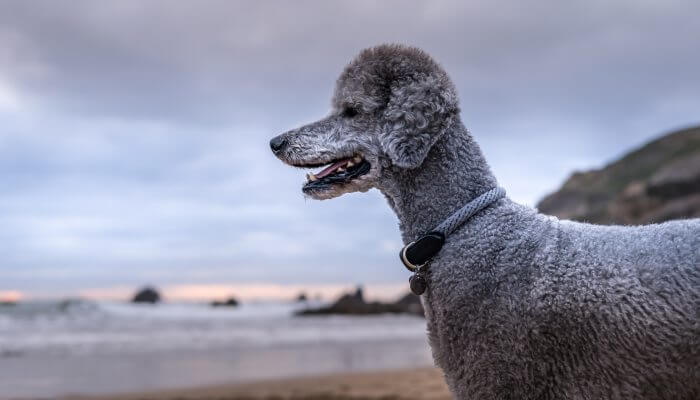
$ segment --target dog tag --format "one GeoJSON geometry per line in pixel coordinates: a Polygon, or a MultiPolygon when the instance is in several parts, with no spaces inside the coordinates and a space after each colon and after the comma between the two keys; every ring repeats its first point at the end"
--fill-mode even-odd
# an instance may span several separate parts
{"type": "Polygon", "coordinates": [[[409,285],[412,292],[416,295],[422,295],[425,291],[427,287],[427,283],[425,279],[422,274],[416,273],[409,278],[409,285]]]}

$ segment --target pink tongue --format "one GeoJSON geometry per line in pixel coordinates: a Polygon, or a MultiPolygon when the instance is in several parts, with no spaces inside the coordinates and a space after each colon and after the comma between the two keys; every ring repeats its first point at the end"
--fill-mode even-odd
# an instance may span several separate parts
{"type": "Polygon", "coordinates": [[[319,179],[329,175],[337,169],[337,168],[346,164],[349,162],[349,159],[345,159],[337,162],[324,169],[315,175],[319,179]]]}

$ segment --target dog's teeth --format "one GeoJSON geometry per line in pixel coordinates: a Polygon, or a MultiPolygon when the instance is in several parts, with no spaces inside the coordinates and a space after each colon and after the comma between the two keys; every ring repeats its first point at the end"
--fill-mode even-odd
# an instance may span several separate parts
{"type": "Polygon", "coordinates": [[[306,176],[308,181],[312,182],[317,180],[318,178],[313,174],[307,174],[306,176]]]}
{"type": "Polygon", "coordinates": [[[354,161],[350,161],[345,165],[349,168],[355,165],[353,162],[354,161]]]}
{"type": "Polygon", "coordinates": [[[362,157],[358,155],[353,158],[353,161],[356,163],[358,163],[362,161],[362,157]]]}

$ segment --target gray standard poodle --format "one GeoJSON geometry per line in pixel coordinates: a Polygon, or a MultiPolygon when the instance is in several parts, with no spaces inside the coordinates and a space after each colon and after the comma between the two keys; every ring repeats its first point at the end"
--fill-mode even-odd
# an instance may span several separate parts
{"type": "MultiPolygon", "coordinates": [[[[502,197],[459,226],[428,265],[427,288],[422,298],[426,311],[429,339],[436,364],[443,369],[449,388],[458,399],[700,399],[700,218],[639,227],[599,226],[560,220],[502,197]]],[[[362,51],[345,69],[338,80],[329,116],[271,139],[270,146],[277,157],[291,166],[325,169],[309,176],[302,190],[309,198],[328,199],[350,192],[379,188],[397,215],[405,244],[430,231],[461,207],[498,185],[476,142],[461,122],[456,90],[445,71],[422,50],[398,45],[383,45],[362,51]]]]}

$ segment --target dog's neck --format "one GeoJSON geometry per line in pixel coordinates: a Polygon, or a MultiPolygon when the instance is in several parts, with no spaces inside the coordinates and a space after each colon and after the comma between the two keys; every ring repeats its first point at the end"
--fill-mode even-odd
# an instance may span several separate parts
{"type": "Polygon", "coordinates": [[[431,149],[426,159],[420,167],[409,170],[390,166],[386,171],[380,189],[399,218],[404,243],[414,240],[419,236],[430,231],[458,209],[481,194],[495,187],[497,183],[479,147],[461,122],[457,120],[443,135],[431,149]]]}

